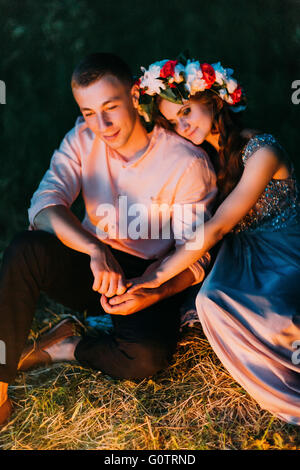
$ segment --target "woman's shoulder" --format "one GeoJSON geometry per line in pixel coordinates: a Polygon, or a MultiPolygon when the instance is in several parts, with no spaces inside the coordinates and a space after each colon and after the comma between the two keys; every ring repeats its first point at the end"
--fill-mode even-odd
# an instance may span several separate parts
{"type": "Polygon", "coordinates": [[[269,148],[277,155],[279,159],[284,161],[288,160],[286,152],[276,137],[272,134],[250,129],[244,129],[241,133],[242,136],[248,140],[242,150],[242,160],[244,164],[255,152],[261,148],[269,148]]]}

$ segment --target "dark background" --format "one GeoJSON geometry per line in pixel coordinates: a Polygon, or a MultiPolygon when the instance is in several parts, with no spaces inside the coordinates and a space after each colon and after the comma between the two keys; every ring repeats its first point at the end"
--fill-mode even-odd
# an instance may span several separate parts
{"type": "Polygon", "coordinates": [[[243,84],[248,96],[248,108],[245,114],[245,126],[272,133],[279,138],[293,159],[298,173],[300,169],[298,154],[300,142],[299,127],[300,105],[291,104],[292,82],[300,78],[300,0],[213,0],[209,1],[193,0],[154,0],[148,1],[126,0],[0,0],[0,38],[1,50],[0,79],[6,82],[7,105],[0,105],[1,158],[0,173],[0,250],[16,231],[27,227],[27,211],[31,196],[48,166],[53,151],[59,144],[66,132],[73,127],[78,112],[72,97],[69,83],[72,71],[77,62],[88,53],[98,51],[110,51],[120,54],[131,66],[134,73],[138,74],[140,65],[148,66],[151,62],[166,58],[174,58],[179,52],[189,49],[191,56],[199,58],[201,62],[215,62],[220,60],[223,66],[234,68],[234,76],[243,84]]]}

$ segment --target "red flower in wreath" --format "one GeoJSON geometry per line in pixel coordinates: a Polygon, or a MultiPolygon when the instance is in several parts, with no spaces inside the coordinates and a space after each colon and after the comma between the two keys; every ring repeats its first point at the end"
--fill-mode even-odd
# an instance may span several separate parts
{"type": "Polygon", "coordinates": [[[242,96],[242,90],[240,85],[238,85],[234,92],[231,94],[230,95],[233,101],[233,104],[237,104],[241,100],[242,96]]]}
{"type": "Polygon", "coordinates": [[[208,63],[204,63],[200,65],[203,76],[203,78],[207,84],[207,88],[210,88],[213,84],[215,81],[216,77],[214,68],[209,64],[208,63]]]}
{"type": "Polygon", "coordinates": [[[175,66],[177,65],[178,61],[176,60],[169,60],[169,61],[165,63],[160,72],[160,77],[164,78],[171,77],[169,76],[173,77],[175,73],[175,66]]]}

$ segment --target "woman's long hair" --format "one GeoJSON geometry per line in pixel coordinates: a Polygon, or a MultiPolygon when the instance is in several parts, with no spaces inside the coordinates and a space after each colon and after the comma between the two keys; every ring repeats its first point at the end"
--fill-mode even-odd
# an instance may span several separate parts
{"type": "MultiPolygon", "coordinates": [[[[209,90],[197,93],[191,100],[196,101],[210,108],[213,119],[212,133],[219,133],[219,146],[220,148],[218,153],[208,151],[217,176],[218,195],[216,205],[218,206],[234,188],[240,180],[243,170],[243,166],[240,152],[251,136],[242,136],[242,123],[239,115],[230,110],[230,106],[216,94],[209,90]]],[[[174,130],[171,125],[162,115],[158,110],[155,116],[155,123],[170,130],[174,130]]]]}

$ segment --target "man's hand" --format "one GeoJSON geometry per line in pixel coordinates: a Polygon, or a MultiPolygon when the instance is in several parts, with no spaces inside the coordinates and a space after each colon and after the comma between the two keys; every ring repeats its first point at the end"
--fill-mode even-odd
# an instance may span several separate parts
{"type": "Polygon", "coordinates": [[[89,255],[91,259],[90,265],[94,278],[93,290],[110,297],[123,294],[128,286],[133,283],[125,282],[124,274],[119,264],[114,257],[107,245],[100,241],[93,235],[83,228],[81,223],[68,207],[61,205],[47,207],[40,211],[34,219],[34,225],[36,229],[44,230],[56,235],[61,242],[72,249],[89,255]]]}
{"type": "Polygon", "coordinates": [[[131,284],[131,283],[126,282],[123,271],[116,259],[114,257],[109,248],[103,244],[100,246],[95,246],[89,253],[91,259],[90,266],[94,277],[93,290],[105,295],[107,297],[112,297],[116,295],[122,295],[131,284]]]}
{"type": "Polygon", "coordinates": [[[101,295],[101,304],[105,312],[110,314],[123,315],[129,315],[144,309],[155,303],[159,301],[161,297],[155,289],[140,289],[133,294],[125,293],[122,295],[118,295],[109,300],[105,295],[101,295]]]}

